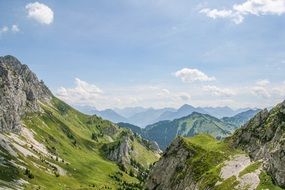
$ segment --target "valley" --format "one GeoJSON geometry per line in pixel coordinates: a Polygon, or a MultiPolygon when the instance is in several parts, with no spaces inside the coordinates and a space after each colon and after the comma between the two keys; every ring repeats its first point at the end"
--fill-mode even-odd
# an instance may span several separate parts
{"type": "MultiPolygon", "coordinates": [[[[228,189],[269,189],[278,190],[285,186],[284,159],[284,102],[269,110],[246,110],[230,117],[217,118],[206,113],[197,112],[192,110],[190,114],[179,118],[160,121],[142,128],[128,123],[121,123],[115,124],[96,115],[83,114],[54,96],[48,88],[27,66],[22,64],[14,56],[5,56],[0,58],[1,103],[0,122],[0,188],[5,189],[119,189],[125,190],[146,189],[169,189],[173,190],[188,189],[215,189],[219,190],[228,189]]],[[[169,110],[161,114],[169,113],[169,110]]]]}

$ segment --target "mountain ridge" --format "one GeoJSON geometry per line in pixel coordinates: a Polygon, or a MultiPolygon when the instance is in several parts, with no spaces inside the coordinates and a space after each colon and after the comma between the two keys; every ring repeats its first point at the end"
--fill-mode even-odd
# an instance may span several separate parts
{"type": "Polygon", "coordinates": [[[189,115],[193,112],[197,112],[211,115],[215,117],[220,118],[227,116],[228,117],[232,117],[237,114],[246,111],[250,110],[250,108],[247,108],[234,110],[228,107],[195,107],[188,104],[185,104],[177,109],[171,108],[163,108],[157,109],[151,108],[135,107],[131,107],[119,109],[118,108],[112,109],[107,109],[99,111],[95,108],[86,106],[76,106],[80,110],[88,114],[96,114],[102,117],[102,118],[110,120],[116,123],[122,122],[131,124],[136,125],[142,128],[155,123],[159,121],[168,120],[172,120],[180,118],[189,115]],[[123,116],[125,110],[128,116],[123,116]],[[132,114],[130,110],[135,110],[132,114]]]}

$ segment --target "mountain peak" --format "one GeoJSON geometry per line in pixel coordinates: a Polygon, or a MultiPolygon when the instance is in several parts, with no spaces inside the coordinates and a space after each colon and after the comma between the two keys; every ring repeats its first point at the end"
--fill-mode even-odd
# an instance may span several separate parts
{"type": "Polygon", "coordinates": [[[183,110],[194,109],[194,107],[188,104],[185,104],[181,106],[178,110],[183,110]]]}
{"type": "Polygon", "coordinates": [[[27,113],[40,111],[40,106],[38,105],[38,101],[45,102],[49,102],[53,96],[50,90],[45,86],[43,82],[38,80],[37,76],[29,69],[27,65],[22,64],[18,59],[10,55],[0,57],[0,82],[1,86],[0,97],[0,131],[18,131],[21,125],[20,118],[27,113]]]}

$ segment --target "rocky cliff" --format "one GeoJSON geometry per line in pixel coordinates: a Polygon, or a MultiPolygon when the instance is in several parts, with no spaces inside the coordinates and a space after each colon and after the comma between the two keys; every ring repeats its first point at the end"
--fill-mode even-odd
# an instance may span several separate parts
{"type": "MultiPolygon", "coordinates": [[[[252,160],[247,153],[239,149],[233,147],[228,142],[219,141],[208,135],[199,135],[190,138],[182,137],[177,137],[167,149],[160,160],[154,165],[145,184],[145,188],[149,190],[162,190],[166,189],[173,190],[238,190],[242,189],[247,190],[256,190],[273,189],[279,190],[283,189],[275,185],[266,169],[270,164],[262,159],[252,160]]],[[[279,168],[281,171],[283,168],[279,168]]]]}
{"type": "Polygon", "coordinates": [[[28,113],[40,111],[39,101],[44,102],[49,102],[52,97],[50,90],[46,87],[42,81],[39,81],[35,74],[29,69],[27,65],[22,65],[15,57],[11,56],[0,57],[0,131],[19,131],[21,124],[20,118],[28,113]]]}
{"type": "Polygon", "coordinates": [[[156,163],[150,174],[150,176],[146,184],[146,189],[155,189],[159,190],[168,189],[197,189],[197,182],[193,178],[193,174],[190,167],[185,167],[187,159],[194,156],[195,152],[187,149],[184,143],[182,138],[176,138],[172,143],[165,153],[160,161],[156,163]],[[181,173],[185,173],[185,176],[181,177],[181,173]]]}
{"type": "Polygon", "coordinates": [[[230,140],[234,147],[238,147],[241,148],[247,152],[253,160],[263,159],[265,163],[265,168],[267,172],[271,175],[276,183],[284,188],[285,186],[285,125],[285,101],[279,104],[270,111],[266,110],[266,109],[259,113],[245,125],[232,136],[230,140]]]}
{"type": "Polygon", "coordinates": [[[158,145],[141,138],[140,136],[134,134],[129,130],[124,130],[119,136],[116,141],[106,144],[102,147],[102,151],[106,158],[115,162],[120,166],[122,170],[127,172],[140,178],[144,180],[147,175],[149,169],[153,163],[159,159],[161,151],[158,147],[158,145]],[[141,158],[144,157],[144,159],[141,158]]]}

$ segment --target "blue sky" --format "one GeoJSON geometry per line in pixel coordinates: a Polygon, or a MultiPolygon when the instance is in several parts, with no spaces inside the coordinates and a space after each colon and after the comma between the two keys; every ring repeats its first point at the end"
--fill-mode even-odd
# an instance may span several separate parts
{"type": "Polygon", "coordinates": [[[30,67],[50,88],[59,97],[72,105],[90,105],[102,109],[107,108],[131,106],[158,107],[177,107],[185,103],[197,106],[205,106],[262,107],[270,106],[285,99],[285,0],[241,0],[237,1],[225,0],[200,1],[196,0],[109,0],[62,1],[50,0],[40,1],[12,0],[0,0],[0,51],[1,55],[11,54],[30,67]]]}

